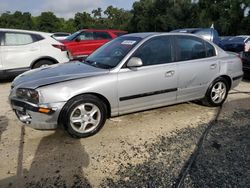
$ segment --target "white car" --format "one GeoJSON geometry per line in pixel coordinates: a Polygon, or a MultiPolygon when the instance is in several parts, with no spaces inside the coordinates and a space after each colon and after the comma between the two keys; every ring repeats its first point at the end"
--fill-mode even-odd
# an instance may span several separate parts
{"type": "Polygon", "coordinates": [[[30,31],[24,30],[4,29],[0,28],[0,78],[4,78],[12,76],[15,76],[28,70],[40,67],[69,61],[67,54],[66,47],[61,43],[51,37],[51,34],[42,32],[30,31]]]}

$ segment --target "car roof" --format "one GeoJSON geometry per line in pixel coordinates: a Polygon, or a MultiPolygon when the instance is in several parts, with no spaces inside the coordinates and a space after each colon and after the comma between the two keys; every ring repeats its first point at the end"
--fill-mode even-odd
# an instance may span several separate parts
{"type": "Polygon", "coordinates": [[[172,32],[179,32],[190,33],[202,30],[206,30],[211,29],[213,28],[182,28],[184,29],[179,29],[171,31],[172,32]]]}
{"type": "Polygon", "coordinates": [[[193,34],[187,33],[180,33],[176,32],[178,33],[164,32],[144,32],[140,33],[135,33],[127,34],[120,37],[138,37],[143,39],[146,38],[154,36],[170,35],[174,35],[189,36],[195,36],[193,37],[204,39],[201,37],[193,34]]]}
{"type": "Polygon", "coordinates": [[[17,29],[5,28],[0,28],[0,31],[4,31],[7,32],[5,31],[14,32],[26,33],[35,34],[39,34],[45,36],[50,36],[53,34],[51,33],[42,32],[38,31],[26,30],[17,29]]]}
{"type": "Polygon", "coordinates": [[[127,33],[127,31],[121,30],[105,29],[83,29],[80,31],[94,31],[105,32],[103,31],[108,32],[120,32],[127,33]]]}

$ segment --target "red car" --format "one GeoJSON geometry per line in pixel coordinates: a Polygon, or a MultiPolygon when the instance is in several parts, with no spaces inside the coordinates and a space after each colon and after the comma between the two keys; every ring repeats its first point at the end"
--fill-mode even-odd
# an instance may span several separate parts
{"type": "Polygon", "coordinates": [[[76,32],[71,35],[61,42],[64,44],[69,52],[69,55],[71,59],[83,59],[85,58],[98,48],[107,42],[119,36],[123,35],[127,33],[126,31],[116,30],[99,30],[89,29],[85,29],[76,32]]]}

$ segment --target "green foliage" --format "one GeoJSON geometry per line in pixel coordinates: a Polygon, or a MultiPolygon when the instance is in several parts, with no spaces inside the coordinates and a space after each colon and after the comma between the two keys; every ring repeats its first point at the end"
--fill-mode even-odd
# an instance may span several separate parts
{"type": "Polygon", "coordinates": [[[0,27],[5,28],[11,28],[37,30],[48,32],[55,32],[62,31],[71,33],[84,28],[107,29],[114,29],[127,30],[131,32],[170,31],[174,29],[197,27],[209,27],[213,24],[221,35],[226,35],[249,34],[250,30],[250,0],[142,0],[134,2],[132,10],[129,11],[110,6],[103,10],[100,7],[95,9],[90,13],[84,11],[76,13],[73,19],[64,20],[66,19],[56,17],[53,12],[44,12],[40,15],[36,17],[32,17],[30,13],[17,11],[13,13],[7,12],[0,15],[0,27]]]}
{"type": "Polygon", "coordinates": [[[32,29],[34,25],[33,21],[31,17],[31,14],[27,12],[21,13],[23,12],[16,11],[16,12],[12,14],[9,12],[3,13],[0,18],[0,27],[3,28],[7,28],[24,29],[28,29],[26,30],[32,29]]]}
{"type": "Polygon", "coordinates": [[[40,16],[38,16],[36,25],[36,29],[40,31],[51,32],[55,32],[60,31],[61,27],[62,29],[62,24],[61,20],[54,15],[54,13],[50,12],[42,12],[40,16]]]}

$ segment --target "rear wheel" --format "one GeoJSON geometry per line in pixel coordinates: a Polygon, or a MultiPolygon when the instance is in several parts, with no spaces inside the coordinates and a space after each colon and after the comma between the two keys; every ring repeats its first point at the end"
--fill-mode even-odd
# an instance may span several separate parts
{"type": "Polygon", "coordinates": [[[61,117],[63,118],[62,121],[66,130],[72,137],[81,138],[91,136],[95,134],[102,128],[105,123],[107,116],[107,108],[105,104],[97,97],[92,95],[83,95],[72,99],[68,103],[64,109],[64,113],[61,117]]]}
{"type": "Polygon", "coordinates": [[[36,62],[33,67],[34,69],[36,68],[45,67],[53,64],[55,63],[50,60],[41,60],[37,62],[36,62]]]}
{"type": "Polygon", "coordinates": [[[221,78],[217,78],[210,86],[208,90],[204,99],[202,100],[203,104],[210,106],[215,106],[213,107],[220,106],[223,104],[227,97],[229,89],[229,85],[226,79],[219,77],[221,78]]]}

